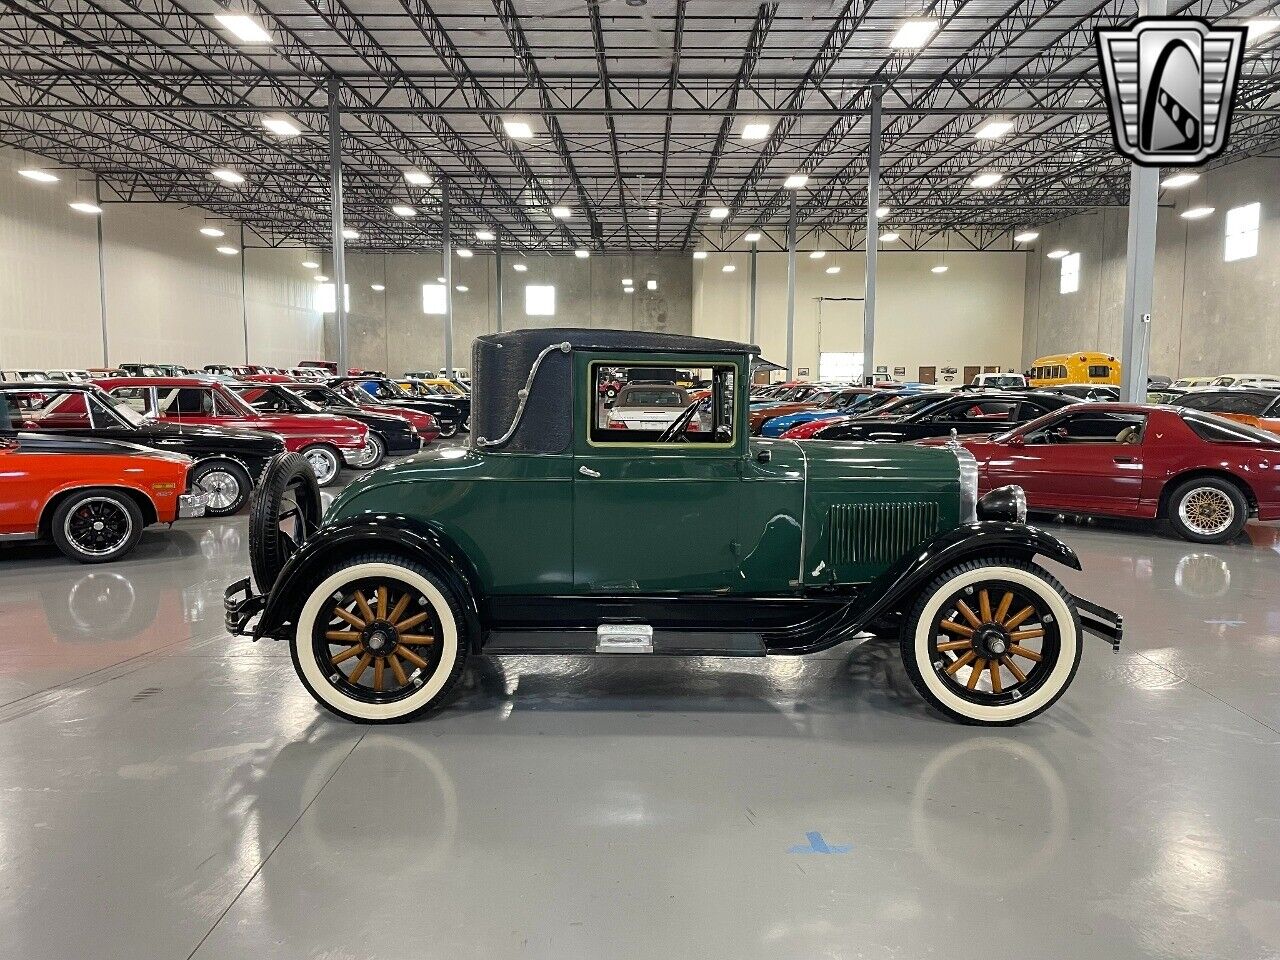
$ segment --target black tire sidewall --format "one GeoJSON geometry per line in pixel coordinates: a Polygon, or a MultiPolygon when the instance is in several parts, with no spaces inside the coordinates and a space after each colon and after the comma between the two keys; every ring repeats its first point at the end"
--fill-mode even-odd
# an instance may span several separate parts
{"type": "Polygon", "coordinates": [[[1170,524],[1180,537],[1191,542],[1207,544],[1218,544],[1227,542],[1239,535],[1249,518],[1249,505],[1244,495],[1234,483],[1215,477],[1199,477],[1180,483],[1169,496],[1167,513],[1170,524]],[[1210,535],[1200,534],[1185,525],[1179,515],[1179,505],[1191,491],[1200,488],[1212,488],[1225,493],[1232,501],[1236,511],[1236,515],[1231,525],[1220,534],[1210,535]]]}
{"type": "Polygon", "coordinates": [[[303,498],[308,501],[306,508],[317,525],[322,513],[319,487],[309,463],[298,453],[284,453],[272,458],[263,472],[258,485],[251,497],[249,525],[249,542],[250,562],[254,581],[261,592],[268,592],[278,576],[288,558],[283,552],[278,535],[278,520],[284,493],[293,482],[300,479],[304,487],[303,498]]]}
{"type": "Polygon", "coordinates": [[[88,488],[72,494],[62,501],[55,510],[51,520],[50,534],[54,543],[65,556],[80,563],[93,564],[110,562],[120,558],[132,550],[140,538],[144,524],[142,513],[133,498],[117,490],[106,488],[88,488]],[[67,515],[85,500],[90,498],[106,498],[118,503],[129,514],[132,524],[132,532],[125,542],[109,554],[96,556],[84,553],[64,535],[63,528],[67,515]]]}
{"type": "Polygon", "coordinates": [[[208,459],[196,464],[191,473],[191,485],[196,486],[201,476],[215,468],[234,475],[240,486],[240,495],[234,505],[230,508],[221,511],[206,506],[206,515],[216,517],[230,516],[240,511],[250,499],[255,486],[247,470],[236,462],[224,459],[208,459]]]}
{"type": "Polygon", "coordinates": [[[361,464],[358,469],[365,470],[373,469],[378,466],[385,460],[387,453],[387,444],[380,434],[370,431],[368,435],[368,441],[375,444],[377,449],[377,454],[370,462],[361,464]]]}

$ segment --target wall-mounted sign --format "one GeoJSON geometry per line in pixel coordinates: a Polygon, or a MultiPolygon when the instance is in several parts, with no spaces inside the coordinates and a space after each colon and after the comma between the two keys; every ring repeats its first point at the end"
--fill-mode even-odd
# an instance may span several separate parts
{"type": "Polygon", "coordinates": [[[883,373],[887,374],[889,369],[887,365],[877,365],[876,368],[876,373],[883,373]]]}
{"type": "Polygon", "coordinates": [[[803,367],[797,369],[797,377],[805,377],[809,375],[809,368],[803,367]]]}
{"type": "Polygon", "coordinates": [[[944,375],[943,378],[944,382],[952,382],[956,379],[954,375],[944,375]]]}
{"type": "Polygon", "coordinates": [[[904,376],[906,373],[906,368],[903,366],[894,367],[894,376],[904,376]]]}

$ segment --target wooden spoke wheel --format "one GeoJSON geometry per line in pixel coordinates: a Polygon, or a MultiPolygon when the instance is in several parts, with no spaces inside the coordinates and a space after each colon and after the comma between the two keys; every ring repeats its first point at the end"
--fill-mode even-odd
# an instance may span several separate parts
{"type": "Polygon", "coordinates": [[[1022,560],[991,558],[960,563],[925,586],[903,624],[902,653],[908,676],[926,701],[951,718],[964,723],[1001,726],[1023,722],[1048,708],[1064,692],[1076,673],[1081,651],[1079,616],[1069,592],[1042,568],[1022,560]]]}
{"type": "Polygon", "coordinates": [[[966,699],[995,705],[1015,703],[1039,687],[1051,673],[1060,651],[1058,621],[1045,600],[1015,583],[993,580],[959,589],[945,600],[934,618],[931,665],[937,677],[966,699]]]}
{"type": "Polygon", "coordinates": [[[313,623],[313,653],[328,682],[346,696],[367,703],[391,703],[415,694],[436,671],[441,658],[441,624],[429,598],[421,590],[400,579],[389,577],[369,577],[346,584],[331,594],[313,623]]]}

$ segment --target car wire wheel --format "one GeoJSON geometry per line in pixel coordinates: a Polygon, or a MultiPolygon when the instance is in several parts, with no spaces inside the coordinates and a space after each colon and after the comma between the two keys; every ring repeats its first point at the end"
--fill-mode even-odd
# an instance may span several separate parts
{"type": "Polygon", "coordinates": [[[1178,513],[1180,521],[1188,528],[1201,536],[1214,537],[1221,535],[1231,527],[1236,517],[1235,505],[1230,497],[1223,491],[1215,487],[1204,486],[1191,489],[1178,504],[1178,513]]]}
{"type": "Polygon", "coordinates": [[[1061,649],[1056,618],[1042,598],[1008,582],[989,581],[963,588],[946,599],[934,619],[931,663],[937,677],[966,699],[999,706],[1014,703],[1038,689],[1052,670],[1061,649]]]}
{"type": "Polygon", "coordinates": [[[390,703],[414,694],[435,671],[440,659],[440,623],[425,593],[400,580],[388,578],[367,578],[345,585],[330,595],[313,624],[313,653],[331,685],[350,698],[367,703],[390,703]]]}
{"type": "Polygon", "coordinates": [[[87,557],[106,557],[117,551],[129,541],[134,531],[134,521],[128,510],[115,498],[103,496],[93,496],[82,499],[63,519],[62,532],[67,541],[87,557]]]}

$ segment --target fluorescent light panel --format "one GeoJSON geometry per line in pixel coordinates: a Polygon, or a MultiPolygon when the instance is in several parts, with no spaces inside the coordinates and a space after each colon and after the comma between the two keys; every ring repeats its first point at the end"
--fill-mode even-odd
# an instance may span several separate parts
{"type": "Polygon", "coordinates": [[[808,179],[808,174],[798,173],[787,176],[783,184],[784,189],[793,190],[801,189],[806,186],[808,179]]]}
{"type": "Polygon", "coordinates": [[[485,229],[476,230],[475,237],[478,241],[492,241],[495,239],[495,235],[493,231],[485,229]]]}
{"type": "Polygon", "coordinates": [[[884,219],[890,214],[890,208],[886,206],[878,206],[876,213],[877,219],[884,219]]]}
{"type": "Polygon", "coordinates": [[[894,242],[898,240],[900,235],[894,231],[886,231],[879,235],[879,240],[882,242],[894,242]]]}
{"type": "Polygon", "coordinates": [[[823,250],[815,250],[810,252],[809,257],[810,259],[817,260],[824,258],[827,253],[823,250]]]}
{"type": "Polygon", "coordinates": [[[266,116],[262,118],[262,126],[272,133],[280,137],[292,137],[300,135],[302,131],[301,127],[288,116],[266,116]]]}
{"type": "Polygon", "coordinates": [[[1046,258],[1058,260],[1065,257],[1071,252],[1066,249],[1056,249],[1046,253],[1046,258]]]}
{"type": "Polygon", "coordinates": [[[1024,231],[1014,235],[1013,240],[1018,243],[1024,243],[1031,242],[1037,239],[1040,235],[1038,231],[1024,231]]]}
{"type": "Polygon", "coordinates": [[[826,267],[826,274],[832,275],[839,274],[841,269],[839,266],[833,266],[826,267]]]}
{"type": "Polygon", "coordinates": [[[312,261],[303,261],[301,265],[305,269],[319,269],[319,263],[312,261]]]}
{"type": "Polygon", "coordinates": [[[527,264],[519,262],[513,264],[513,269],[517,272],[526,272],[528,268],[527,264]]]}
{"type": "Polygon", "coordinates": [[[199,229],[200,234],[210,237],[217,238],[225,236],[225,232],[217,227],[210,226],[206,226],[199,229]]]}
{"type": "Polygon", "coordinates": [[[1185,219],[1194,220],[1204,219],[1214,213],[1215,208],[1210,206],[1199,206],[1187,209],[1181,213],[1181,217],[1185,219]]]}
{"type": "Polygon", "coordinates": [[[343,239],[351,240],[358,239],[360,235],[356,229],[346,228],[342,232],[343,239]]]}
{"type": "Polygon", "coordinates": [[[589,250],[583,248],[575,249],[575,257],[579,259],[585,259],[589,258],[590,254],[589,250]]]}
{"type": "Polygon", "coordinates": [[[1000,182],[1003,178],[1003,174],[994,172],[986,172],[974,176],[968,185],[972,188],[981,189],[989,188],[1000,182]]]}
{"type": "Polygon", "coordinates": [[[931,272],[935,274],[942,274],[948,271],[948,265],[937,265],[931,268],[931,272]]]}
{"type": "Polygon", "coordinates": [[[385,285],[376,283],[370,285],[373,291],[380,292],[385,290],[385,285]]]}
{"type": "Polygon", "coordinates": [[[993,119],[988,121],[977,128],[973,132],[973,136],[978,139],[995,139],[1003,136],[1009,132],[1013,126],[1012,122],[1004,120],[993,119]]]}
{"type": "Polygon", "coordinates": [[[708,255],[708,251],[702,250],[697,250],[693,252],[693,259],[698,260],[703,260],[707,259],[708,255]]]}
{"type": "Polygon", "coordinates": [[[246,44],[268,44],[272,42],[272,38],[269,32],[253,17],[242,14],[227,13],[216,15],[215,19],[240,42],[246,44]]]}
{"type": "Polygon", "coordinates": [[[68,204],[70,208],[78,212],[97,215],[102,213],[102,209],[96,204],[89,201],[81,200],[73,201],[68,204]]]}
{"type": "Polygon", "coordinates": [[[913,19],[907,21],[899,28],[890,41],[890,47],[897,49],[911,49],[923,47],[938,29],[938,21],[931,19],[913,19]]]}
{"type": "Polygon", "coordinates": [[[404,172],[404,177],[407,182],[412,185],[425,187],[431,185],[433,179],[427,174],[418,170],[409,170],[404,172]]]}
{"type": "Polygon", "coordinates": [[[561,220],[570,218],[571,214],[570,208],[558,205],[551,207],[550,212],[553,217],[561,220]]]}
{"type": "Polygon", "coordinates": [[[456,250],[456,255],[461,258],[470,258],[473,256],[473,252],[467,248],[460,248],[456,250]]]}
{"type": "Polygon", "coordinates": [[[736,271],[736,266],[733,264],[726,264],[722,266],[722,273],[732,273],[736,271]]]}
{"type": "Polygon", "coordinates": [[[714,207],[709,210],[708,215],[711,220],[723,220],[727,218],[729,214],[729,211],[727,207],[714,207]]]}
{"type": "Polygon", "coordinates": [[[761,238],[761,232],[752,231],[745,234],[744,237],[745,242],[750,243],[757,243],[761,238]]]}
{"type": "Polygon", "coordinates": [[[417,215],[417,212],[415,208],[407,205],[397,204],[392,207],[392,212],[397,215],[403,217],[413,217],[417,215]]]}
{"type": "Polygon", "coordinates": [[[757,141],[762,140],[768,137],[772,130],[772,123],[761,121],[753,121],[745,124],[741,133],[741,138],[745,141],[757,141]]]}
{"type": "Polygon", "coordinates": [[[503,120],[503,127],[508,136],[513,139],[524,140],[533,138],[533,132],[529,123],[525,120],[513,119],[503,120]]]}
{"type": "Polygon", "coordinates": [[[21,176],[33,181],[43,183],[49,183],[56,182],[60,179],[55,175],[45,170],[34,168],[25,168],[18,171],[21,176]]]}
{"type": "Polygon", "coordinates": [[[1161,181],[1161,187],[1168,189],[1176,189],[1187,186],[1199,180],[1200,176],[1199,174],[1189,172],[1176,174],[1167,177],[1161,181]]]}
{"type": "Polygon", "coordinates": [[[233,170],[222,168],[211,170],[211,175],[215,178],[225,183],[232,184],[241,184],[245,182],[245,178],[240,174],[233,170]]]}
{"type": "Polygon", "coordinates": [[[216,248],[218,253],[229,256],[237,254],[239,252],[237,248],[231,246],[221,245],[216,248]]]}

